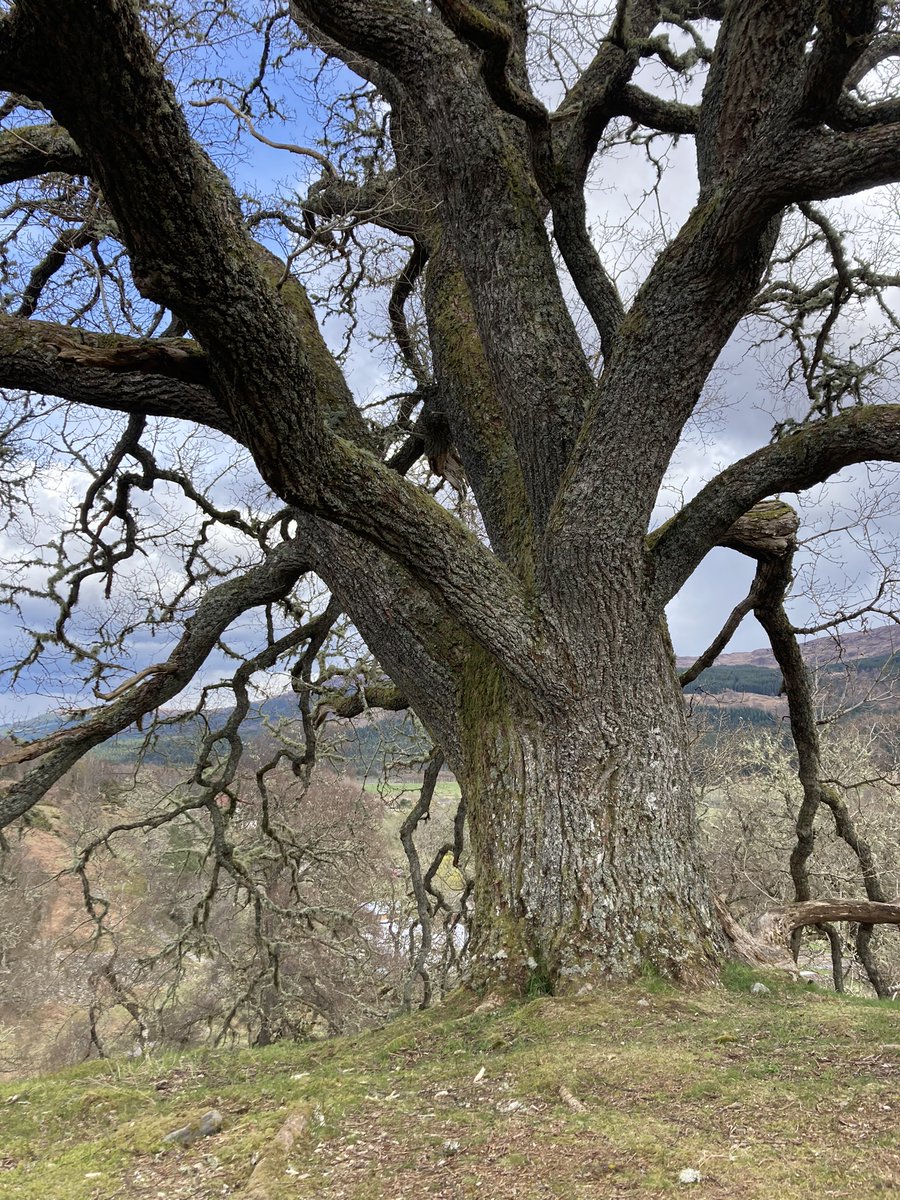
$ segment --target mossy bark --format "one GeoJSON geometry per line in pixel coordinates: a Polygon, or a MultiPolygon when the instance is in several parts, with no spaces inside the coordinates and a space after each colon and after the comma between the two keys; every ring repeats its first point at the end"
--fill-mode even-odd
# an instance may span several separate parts
{"type": "Polygon", "coordinates": [[[631,657],[606,658],[572,668],[567,703],[518,689],[485,657],[472,662],[462,696],[462,779],[466,792],[476,877],[473,980],[477,985],[518,990],[578,991],[599,981],[631,978],[648,971],[679,981],[706,979],[715,971],[720,945],[700,856],[694,804],[687,761],[685,716],[666,634],[659,626],[631,657]]]}

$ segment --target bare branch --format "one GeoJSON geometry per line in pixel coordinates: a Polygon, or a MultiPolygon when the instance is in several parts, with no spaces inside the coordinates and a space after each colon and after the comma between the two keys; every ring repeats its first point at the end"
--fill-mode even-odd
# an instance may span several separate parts
{"type": "Polygon", "coordinates": [[[689,668],[679,674],[679,683],[682,689],[698,678],[708,667],[712,666],[734,635],[744,617],[754,609],[755,597],[752,591],[735,606],[719,632],[707,648],[689,668]]]}
{"type": "Polygon", "coordinates": [[[108,704],[90,713],[81,723],[58,731],[12,751],[10,761],[20,762],[41,758],[41,762],[18,781],[10,783],[0,797],[0,828],[5,827],[41,800],[47,789],[88,751],[176,696],[190,682],[224,631],[242,612],[285,595],[308,568],[306,557],[294,543],[284,543],[271,552],[265,561],[236,580],[227,581],[210,590],[201,600],[193,617],[186,622],[184,633],[166,662],[149,669],[142,681],[130,680],[127,691],[108,704]]]}
{"type": "Polygon", "coordinates": [[[329,176],[336,179],[338,174],[332,163],[325,155],[310,147],[306,147],[291,143],[273,141],[257,130],[251,117],[236,106],[226,97],[217,96],[200,101],[192,101],[192,105],[196,107],[208,107],[218,105],[224,106],[246,125],[247,129],[257,141],[272,148],[286,151],[299,156],[311,157],[321,164],[329,176]]]}
{"type": "Polygon", "coordinates": [[[862,406],[806,426],[760,449],[719,473],[678,515],[653,537],[653,554],[657,565],[656,590],[658,601],[664,603],[675,594],[710,549],[722,541],[730,527],[757,502],[774,493],[799,491],[823,481],[846,465],[867,460],[900,461],[900,406],[862,406]]]}
{"type": "Polygon", "coordinates": [[[419,945],[404,987],[403,1002],[405,1011],[411,1011],[413,986],[417,976],[422,979],[423,993],[420,1008],[425,1009],[431,1004],[432,986],[427,966],[432,944],[432,913],[423,879],[420,858],[414,842],[415,831],[420,822],[428,819],[431,802],[443,763],[443,756],[439,750],[435,750],[429,759],[424,774],[418,800],[402,824],[399,837],[408,861],[413,894],[415,898],[419,929],[419,945]]]}

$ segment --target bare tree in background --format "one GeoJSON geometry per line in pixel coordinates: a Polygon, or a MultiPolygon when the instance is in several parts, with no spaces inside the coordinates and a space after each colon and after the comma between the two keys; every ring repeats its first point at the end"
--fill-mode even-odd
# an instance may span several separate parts
{"type": "MultiPolygon", "coordinates": [[[[176,697],[245,611],[266,613],[262,647],[245,656],[247,675],[309,653],[331,616],[301,612],[296,590],[307,571],[321,578],[391,680],[358,685],[349,705],[412,706],[458,777],[466,798],[474,868],[473,979],[566,989],[653,969],[678,980],[712,976],[725,945],[700,856],[685,720],[663,609],[713,547],[724,543],[760,562],[755,604],[778,617],[797,530],[792,512],[764,498],[810,487],[853,462],[900,459],[900,411],[890,396],[891,275],[852,262],[822,204],[900,179],[900,109],[892,93],[900,35],[893,3],[645,3],[527,8],[517,0],[305,0],[236,17],[225,7],[155,6],[145,14],[130,0],[17,0],[0,23],[0,85],[7,89],[0,175],[14,190],[5,214],[9,293],[0,326],[0,384],[11,391],[10,445],[22,420],[41,416],[89,479],[75,527],[53,545],[61,564],[43,575],[58,618],[36,636],[32,658],[61,649],[89,660],[100,705],[6,758],[31,764],[0,800],[3,825],[18,820],[82,754],[176,697]],[[773,441],[722,470],[663,527],[647,535],[666,472],[717,359],[743,318],[774,319],[786,342],[790,377],[809,403],[782,416],[773,441]],[[234,192],[213,111],[253,131],[280,111],[269,90],[272,71],[299,70],[298,37],[356,78],[316,149],[299,136],[262,136],[322,169],[305,196],[272,210],[234,192]],[[696,201],[681,227],[645,241],[638,288],[627,297],[614,282],[613,235],[589,231],[585,189],[591,175],[615,185],[618,154],[634,147],[663,173],[667,139],[693,139],[696,201]],[[120,679],[115,652],[147,620],[143,602],[81,639],[73,632],[82,601],[99,604],[153,533],[152,502],[172,487],[197,509],[182,589],[160,580],[154,619],[185,622],[168,655],[120,679]],[[314,298],[343,311],[352,338],[362,280],[375,281],[398,243],[408,251],[390,290],[387,317],[407,385],[386,417],[368,413],[321,336],[303,278],[313,260],[333,264],[314,298]],[[165,420],[186,419],[233,442],[283,508],[248,483],[231,506],[190,482],[191,453],[172,467],[165,420]],[[885,352],[858,363],[845,330],[848,311],[881,304],[885,352]],[[478,513],[453,512],[407,475],[420,457],[461,493],[464,471],[478,513]],[[242,87],[225,52],[192,74],[191,56],[252,31],[257,42],[242,87]],[[554,244],[585,317],[572,318],[554,244]],[[96,413],[88,434],[68,411],[76,404],[96,413]],[[274,254],[266,222],[278,223],[285,253],[274,254]],[[127,414],[127,425],[103,425],[102,410],[127,414]],[[35,396],[58,397],[62,406],[42,414],[35,396]],[[813,246],[821,269],[811,277],[803,255],[813,246]],[[212,526],[234,534],[209,551],[212,526]],[[330,154],[334,141],[356,145],[355,154],[330,154]]],[[[212,823],[217,864],[241,878],[229,828],[239,804],[225,800],[241,742],[233,725],[207,743],[192,799],[212,823]]],[[[43,557],[9,585],[25,619],[43,557]]],[[[863,920],[898,921],[900,907],[867,900],[863,920]]],[[[806,904],[783,916],[778,933],[821,917],[806,904]]],[[[297,667],[298,694],[309,697],[312,679],[297,667]]]]}

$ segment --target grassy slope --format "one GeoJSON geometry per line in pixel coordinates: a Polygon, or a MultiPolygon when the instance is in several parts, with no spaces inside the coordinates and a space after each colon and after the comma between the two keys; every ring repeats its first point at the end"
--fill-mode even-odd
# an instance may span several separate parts
{"type": "Polygon", "coordinates": [[[734,968],[724,989],[682,994],[651,983],[572,1000],[543,998],[486,1012],[462,993],[437,1010],[403,1019],[371,1034],[305,1045],[282,1044],[252,1052],[194,1053],[142,1062],[94,1062],[60,1074],[0,1088],[0,1197],[84,1199],[239,1196],[256,1200],[399,1200],[403,1198],[645,1198],[684,1192],[694,1198],[741,1198],[876,1197],[900,1188],[900,1005],[844,999],[768,978],[771,996],[750,997],[751,975],[734,968]],[[162,1135],[215,1107],[225,1115],[224,1131],[185,1150],[161,1148],[162,1135]],[[293,1113],[310,1119],[290,1152],[275,1147],[274,1136],[293,1113]],[[699,1169],[702,1181],[686,1188],[677,1178],[683,1168],[699,1169]],[[255,1155],[264,1158],[248,1188],[255,1155]]]}

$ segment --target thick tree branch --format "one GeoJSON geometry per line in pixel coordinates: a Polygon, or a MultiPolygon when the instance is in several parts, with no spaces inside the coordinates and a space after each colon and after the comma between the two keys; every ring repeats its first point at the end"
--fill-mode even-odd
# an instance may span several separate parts
{"type": "MultiPolygon", "coordinates": [[[[700,198],[694,212],[656,264],[619,329],[617,350],[606,366],[550,521],[556,537],[544,568],[547,578],[559,578],[557,550],[609,564],[620,551],[595,533],[601,526],[640,539],[647,522],[684,422],[696,404],[713,363],[751,301],[775,242],[781,209],[791,201],[813,196],[842,194],[896,175],[899,161],[892,130],[867,130],[854,135],[811,130],[804,115],[803,84],[806,74],[806,47],[815,27],[816,3],[806,0],[778,13],[764,0],[727,6],[703,99],[697,133],[700,198]],[[622,449],[640,446],[639,455],[622,449]]],[[[717,536],[740,514],[732,509],[717,536]]],[[[746,507],[767,493],[758,491],[746,507]]]]}
{"type": "Polygon", "coordinates": [[[849,73],[867,49],[875,29],[880,7],[874,0],[829,0],[819,5],[816,18],[818,29],[808,60],[803,100],[803,109],[809,120],[815,122],[832,109],[841,93],[849,73]]]}
{"type": "Polygon", "coordinates": [[[900,56],[900,32],[888,31],[872,39],[863,50],[848,73],[845,82],[847,88],[857,88],[864,78],[868,74],[882,63],[900,56]]]}
{"type": "Polygon", "coordinates": [[[813,30],[817,0],[797,0],[786,9],[776,9],[766,0],[746,0],[739,4],[727,4],[716,42],[716,49],[704,92],[697,133],[698,171],[702,194],[708,194],[720,179],[739,173],[759,171],[760,155],[771,162],[773,152],[784,162],[784,149],[775,142],[796,126],[803,105],[802,84],[806,71],[806,43],[813,30]]]}
{"type": "Polygon", "coordinates": [[[629,118],[636,123],[660,132],[678,135],[696,133],[699,119],[699,108],[688,104],[664,100],[632,84],[626,84],[620,90],[614,106],[618,114],[629,118]]]}
{"type": "Polygon", "coordinates": [[[0,387],[32,391],[75,402],[118,411],[192,420],[235,436],[236,430],[209,390],[200,382],[206,370],[202,354],[189,342],[144,341],[122,337],[111,344],[109,338],[51,323],[0,316],[0,387]]]}
{"type": "Polygon", "coordinates": [[[809,926],[838,921],[857,922],[868,925],[881,924],[900,924],[900,904],[896,903],[846,900],[840,898],[830,898],[789,905],[784,908],[767,912],[754,919],[751,926],[751,933],[764,942],[772,945],[785,944],[794,930],[809,926]]]}
{"type": "Polygon", "coordinates": [[[305,0],[293,8],[346,46],[375,58],[396,75],[425,130],[444,203],[447,230],[463,270],[494,385],[519,457],[531,516],[538,530],[543,527],[595,384],[561,292],[544,226],[543,202],[534,179],[529,148],[488,93],[472,55],[443,24],[430,18],[424,9],[403,3],[305,0]]]}
{"type": "Polygon", "coordinates": [[[360,54],[404,80],[417,71],[422,61],[429,57],[434,40],[442,31],[442,25],[422,7],[406,0],[290,0],[291,13],[303,28],[308,21],[343,47],[360,54]]]}
{"type": "Polygon", "coordinates": [[[605,269],[587,228],[586,203],[581,181],[554,193],[552,201],[553,225],[554,235],[577,290],[600,335],[601,349],[605,361],[609,361],[617,346],[619,328],[624,317],[624,308],[617,287],[605,269]]]}
{"type": "Polygon", "coordinates": [[[467,479],[474,492],[494,553],[522,578],[533,577],[533,524],[529,518],[523,471],[510,433],[502,400],[480,336],[470,293],[453,248],[442,243],[429,263],[425,278],[424,297],[436,386],[458,450],[465,465],[467,479]]]}
{"type": "Polygon", "coordinates": [[[613,25],[591,61],[570,90],[553,118],[558,161],[574,182],[583,183],[592,158],[611,117],[618,113],[622,95],[641,58],[641,45],[652,32],[659,19],[659,0],[619,0],[613,25]]]}
{"type": "Polygon", "coordinates": [[[837,416],[808,425],[764,447],[727,468],[698,494],[653,540],[652,554],[655,565],[654,602],[663,605],[675,594],[712,547],[722,541],[730,527],[757,502],[774,493],[799,491],[821,482],[845,466],[867,460],[900,461],[900,406],[860,406],[837,416]]]}
{"type": "Polygon", "coordinates": [[[789,942],[794,931],[807,926],[821,926],[828,922],[843,921],[860,922],[867,926],[884,923],[900,924],[900,904],[845,900],[838,898],[794,904],[766,912],[755,918],[748,931],[736,922],[721,899],[716,897],[716,911],[736,957],[750,965],[784,969],[796,976],[797,970],[789,952],[789,942]]]}
{"type": "Polygon", "coordinates": [[[900,177],[900,122],[897,110],[895,105],[882,111],[872,110],[886,119],[855,131],[827,130],[786,139],[784,160],[777,179],[772,188],[772,193],[778,203],[806,200],[819,200],[853,194],[880,185],[896,182],[900,177]]]}
{"type": "MultiPolygon", "coordinates": [[[[459,676],[472,647],[472,639],[468,638],[426,591],[376,547],[338,527],[309,516],[297,514],[296,531],[311,556],[311,567],[340,598],[344,609],[383,668],[445,752],[454,771],[461,765],[461,737],[458,725],[459,676]]],[[[471,603],[474,618],[483,613],[485,600],[472,588],[471,603]]]]}
{"type": "Polygon", "coordinates": [[[78,148],[65,130],[54,124],[20,126],[0,132],[0,184],[9,184],[54,171],[76,174],[84,172],[84,164],[78,148]]]}
{"type": "Polygon", "coordinates": [[[603,359],[608,362],[613,355],[624,311],[618,291],[606,270],[587,229],[584,183],[598,144],[611,118],[643,100],[645,112],[653,105],[658,115],[661,103],[627,83],[641,59],[639,43],[651,33],[660,15],[657,0],[639,0],[635,3],[620,2],[613,26],[593,59],[569,92],[553,119],[554,168],[549,178],[542,182],[553,213],[554,234],[572,279],[600,334],[603,359]]]}
{"type": "Polygon", "coordinates": [[[25,0],[16,9],[20,48],[10,84],[46,105],[77,140],[131,255],[134,278],[144,293],[182,317],[210,358],[214,385],[245,444],[252,445],[272,390],[282,393],[298,455],[308,460],[321,456],[327,440],[316,406],[312,370],[293,332],[291,317],[244,229],[236,199],[221,174],[191,138],[184,116],[142,29],[137,9],[118,0],[108,0],[77,11],[59,0],[25,0]]]}
{"type": "Polygon", "coordinates": [[[374,684],[363,686],[351,694],[326,695],[319,702],[314,713],[314,723],[318,726],[333,717],[347,719],[353,718],[372,709],[387,711],[406,711],[409,707],[409,702],[395,685],[389,684],[374,684]]]}
{"type": "Polygon", "coordinates": [[[878,126],[900,124],[900,103],[895,99],[891,99],[869,104],[861,102],[844,94],[838,102],[834,114],[829,123],[832,128],[842,132],[846,132],[878,126]]]}

